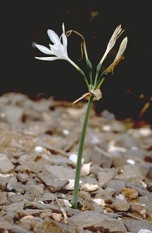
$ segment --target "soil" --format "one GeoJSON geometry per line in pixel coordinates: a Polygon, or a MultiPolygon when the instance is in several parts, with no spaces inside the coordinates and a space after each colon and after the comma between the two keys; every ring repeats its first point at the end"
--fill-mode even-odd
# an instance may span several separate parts
{"type": "Polygon", "coordinates": [[[73,188],[76,164],[74,159],[77,155],[78,148],[82,125],[86,107],[86,102],[80,102],[74,105],[69,101],[58,101],[51,98],[42,98],[38,100],[33,100],[21,93],[6,93],[0,97],[0,208],[0,232],[8,233],[47,233],[51,232],[58,233],[87,233],[91,232],[118,233],[128,232],[137,233],[148,233],[152,232],[152,128],[149,123],[140,121],[136,122],[131,119],[117,119],[115,115],[106,110],[97,114],[93,105],[91,111],[85,143],[81,173],[79,200],[78,209],[73,209],[71,205],[73,198],[73,188]]]}

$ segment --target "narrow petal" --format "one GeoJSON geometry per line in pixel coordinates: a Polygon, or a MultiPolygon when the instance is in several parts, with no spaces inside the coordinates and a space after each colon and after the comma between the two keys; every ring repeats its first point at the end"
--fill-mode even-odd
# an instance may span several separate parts
{"type": "Polygon", "coordinates": [[[67,38],[65,34],[63,33],[61,37],[62,37],[63,45],[64,53],[67,57],[67,38]]]}
{"type": "Polygon", "coordinates": [[[117,54],[114,60],[110,66],[105,70],[106,73],[113,72],[113,71],[115,68],[120,62],[120,61],[124,59],[123,54],[127,46],[128,39],[126,36],[121,43],[117,54]]]}
{"type": "Polygon", "coordinates": [[[63,22],[62,24],[62,30],[65,35],[65,27],[63,22]]]}
{"type": "Polygon", "coordinates": [[[64,24],[63,22],[62,27],[63,32],[61,36],[62,37],[63,45],[66,49],[67,47],[67,38],[65,34],[65,29],[64,24]]]}
{"type": "Polygon", "coordinates": [[[119,50],[116,56],[115,60],[118,60],[123,54],[126,49],[127,45],[128,39],[126,36],[121,43],[119,49],[119,50]]]}
{"type": "Polygon", "coordinates": [[[65,32],[65,27],[63,22],[62,26],[62,30],[63,32],[61,36],[62,44],[63,44],[62,49],[63,52],[65,57],[67,57],[68,56],[67,51],[67,38],[65,32]]]}
{"type": "Polygon", "coordinates": [[[49,29],[48,31],[47,29],[47,33],[51,41],[55,44],[60,42],[60,38],[59,37],[54,31],[49,29]]]}
{"type": "Polygon", "coordinates": [[[35,57],[36,59],[41,60],[48,61],[52,61],[62,59],[58,57],[35,57]]]}
{"type": "Polygon", "coordinates": [[[114,46],[116,42],[116,41],[120,36],[123,32],[122,27],[121,29],[121,25],[119,25],[115,30],[112,35],[109,41],[105,52],[101,60],[100,59],[100,63],[101,65],[110,51],[114,46]]]}
{"type": "Polygon", "coordinates": [[[44,46],[43,45],[35,44],[35,45],[39,50],[45,54],[50,55],[52,54],[51,50],[44,46]]]}

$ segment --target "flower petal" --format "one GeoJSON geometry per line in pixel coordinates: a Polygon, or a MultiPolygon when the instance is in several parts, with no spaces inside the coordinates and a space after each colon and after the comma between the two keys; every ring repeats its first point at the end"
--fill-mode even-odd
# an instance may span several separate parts
{"type": "Polygon", "coordinates": [[[36,59],[41,60],[48,61],[52,61],[62,59],[58,57],[35,57],[36,59]]]}
{"type": "Polygon", "coordinates": [[[59,44],[58,44],[50,46],[51,48],[52,53],[58,57],[63,58],[64,58],[65,60],[66,56],[64,53],[64,49],[61,43],[59,44]]]}
{"type": "Polygon", "coordinates": [[[123,31],[120,24],[118,27],[117,25],[117,27],[113,33],[109,41],[105,52],[101,60],[100,59],[100,63],[101,65],[110,51],[114,46],[116,42],[116,41],[124,31],[124,29],[123,31]]]}
{"type": "Polygon", "coordinates": [[[62,38],[64,48],[67,48],[67,38],[65,34],[65,29],[64,24],[63,22],[62,27],[63,32],[61,36],[62,38]]]}
{"type": "Polygon", "coordinates": [[[60,38],[59,37],[53,30],[49,29],[48,31],[47,29],[47,33],[50,39],[54,44],[59,43],[60,43],[60,38]]]}
{"type": "Polygon", "coordinates": [[[35,45],[39,50],[45,54],[52,55],[52,54],[51,50],[44,46],[43,45],[35,44],[35,45]]]}
{"type": "Polygon", "coordinates": [[[117,54],[115,58],[115,60],[118,60],[123,54],[126,49],[127,45],[128,39],[126,36],[121,43],[117,54]]]}
{"type": "Polygon", "coordinates": [[[63,48],[65,56],[69,56],[67,54],[67,38],[65,34],[64,33],[61,35],[63,43],[63,48]]]}

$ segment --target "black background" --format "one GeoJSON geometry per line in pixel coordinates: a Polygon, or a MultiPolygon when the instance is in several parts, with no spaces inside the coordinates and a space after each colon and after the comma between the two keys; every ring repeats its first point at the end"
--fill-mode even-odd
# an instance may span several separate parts
{"type": "MultiPolygon", "coordinates": [[[[103,99],[96,104],[96,108],[99,112],[106,109],[116,114],[118,118],[129,117],[134,119],[138,119],[138,115],[141,109],[148,100],[152,94],[151,90],[152,48],[152,38],[151,34],[152,30],[152,21],[151,0],[146,0],[142,1],[130,0],[85,0],[77,1],[57,0],[53,1],[49,0],[13,0],[1,2],[2,15],[1,40],[1,68],[0,95],[11,91],[24,93],[35,99],[41,96],[52,96],[56,99],[67,100],[74,100],[87,91],[82,76],[66,61],[57,61],[49,62],[36,60],[34,56],[44,56],[33,46],[34,42],[48,46],[49,40],[47,33],[47,29],[52,29],[60,36],[62,32],[62,22],[64,22],[66,30],[73,29],[79,32],[84,36],[86,40],[89,57],[95,69],[104,52],[107,44],[115,28],[120,24],[125,31],[122,37],[128,36],[128,45],[125,54],[125,59],[120,63],[111,77],[106,80],[102,87],[103,99]],[[97,14],[93,17],[94,12],[97,14]]],[[[76,36],[72,35],[69,39],[68,49],[69,57],[73,59],[82,69],[85,69],[83,61],[77,61],[81,58],[80,45],[80,41],[76,36]]],[[[149,107],[142,119],[150,121],[152,117],[152,107],[149,107]]]]}

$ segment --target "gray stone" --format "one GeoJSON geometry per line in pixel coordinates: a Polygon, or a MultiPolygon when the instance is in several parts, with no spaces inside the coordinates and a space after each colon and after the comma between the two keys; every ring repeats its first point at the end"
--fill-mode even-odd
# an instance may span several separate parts
{"type": "Polygon", "coordinates": [[[3,173],[7,173],[12,171],[15,167],[8,158],[5,154],[0,154],[0,172],[3,173]]]}
{"type": "Polygon", "coordinates": [[[123,218],[123,221],[127,228],[130,232],[137,233],[142,229],[152,230],[152,223],[151,223],[147,221],[142,221],[142,218],[140,222],[140,220],[132,219],[128,218],[130,219],[125,218],[124,220],[123,218]]]}
{"type": "Polygon", "coordinates": [[[69,223],[74,224],[72,225],[78,226],[82,229],[86,229],[90,227],[94,227],[96,230],[101,227],[110,231],[119,232],[127,232],[127,230],[122,221],[120,220],[118,220],[98,212],[94,211],[84,211],[86,212],[81,212],[77,214],[76,214],[68,219],[69,223]]]}

